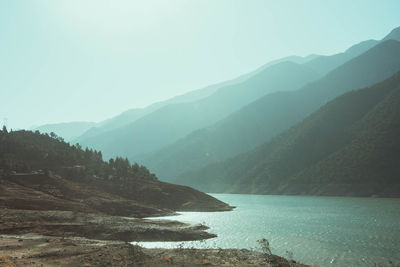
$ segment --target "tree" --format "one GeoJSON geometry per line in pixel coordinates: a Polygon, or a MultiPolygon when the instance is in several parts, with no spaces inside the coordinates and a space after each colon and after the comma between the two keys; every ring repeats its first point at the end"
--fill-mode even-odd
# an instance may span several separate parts
{"type": "Polygon", "coordinates": [[[5,125],[3,125],[3,131],[2,129],[3,133],[8,133],[7,129],[5,125]]]}

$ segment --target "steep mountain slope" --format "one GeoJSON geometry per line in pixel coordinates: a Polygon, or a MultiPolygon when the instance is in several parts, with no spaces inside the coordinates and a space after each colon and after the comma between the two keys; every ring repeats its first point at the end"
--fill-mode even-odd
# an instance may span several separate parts
{"type": "Polygon", "coordinates": [[[389,77],[400,70],[400,42],[390,40],[379,44],[366,52],[335,69],[321,79],[295,92],[282,92],[266,95],[235,113],[209,127],[194,132],[173,144],[155,153],[141,161],[162,179],[171,181],[173,177],[185,172],[199,168],[211,163],[219,161],[248,150],[267,141],[271,138],[300,121],[328,101],[345,92],[374,84],[389,77]]]}
{"type": "Polygon", "coordinates": [[[83,140],[90,138],[111,130],[128,125],[134,122],[140,118],[157,110],[158,109],[168,105],[196,101],[206,97],[212,94],[220,88],[226,86],[244,81],[246,79],[245,74],[235,79],[213,85],[208,86],[197,90],[191,91],[185,94],[177,96],[167,100],[155,103],[144,108],[140,108],[132,109],[126,111],[118,115],[98,123],[88,130],[80,135],[75,141],[80,143],[82,139],[83,140]]]}
{"type": "Polygon", "coordinates": [[[319,57],[319,55],[310,55],[305,57],[295,56],[291,56],[272,61],[260,67],[254,71],[245,74],[231,80],[215,84],[180,95],[167,100],[155,103],[145,108],[133,109],[128,110],[116,116],[98,123],[80,136],[74,141],[79,142],[86,139],[91,138],[102,133],[125,126],[132,123],[138,119],[159,109],[167,105],[192,102],[202,99],[211,95],[218,90],[224,87],[240,83],[259,73],[270,66],[287,61],[302,64],[310,61],[319,57]]]}
{"type": "Polygon", "coordinates": [[[400,41],[400,27],[398,27],[394,29],[382,40],[395,40],[400,41]]]}
{"type": "Polygon", "coordinates": [[[216,91],[224,87],[240,83],[261,72],[267,68],[276,64],[284,62],[293,62],[299,64],[304,64],[323,76],[331,70],[347,61],[359,55],[379,42],[374,40],[369,40],[355,45],[344,52],[330,56],[310,55],[305,57],[295,56],[290,56],[268,62],[268,63],[249,73],[242,75],[237,78],[200,89],[172,98],[168,100],[156,103],[142,109],[132,109],[124,112],[112,118],[106,120],[97,124],[74,141],[84,143],[86,139],[89,139],[95,136],[111,130],[119,128],[134,122],[138,119],[163,107],[172,104],[185,103],[199,100],[213,94],[216,91]]]}
{"type": "Polygon", "coordinates": [[[360,55],[374,46],[380,42],[376,40],[367,40],[353,46],[348,49],[344,52],[329,56],[321,56],[310,61],[305,63],[305,65],[313,69],[322,75],[324,75],[339,66],[351,59],[360,55]]]}
{"type": "Polygon", "coordinates": [[[94,210],[98,212],[104,212],[112,215],[131,216],[148,216],[162,214],[172,210],[208,210],[213,211],[231,209],[228,205],[210,196],[188,187],[169,184],[161,182],[143,166],[132,165],[126,160],[119,158],[104,162],[100,152],[89,150],[83,150],[78,146],[72,146],[55,136],[51,137],[47,135],[25,131],[14,131],[9,133],[4,129],[0,134],[0,207],[27,209],[50,209],[74,210],[74,208],[94,210]]]}
{"type": "Polygon", "coordinates": [[[368,196],[373,195],[399,197],[400,193],[400,109],[400,72],[390,78],[371,87],[347,93],[326,104],[303,121],[260,147],[219,164],[210,165],[199,171],[180,177],[180,182],[193,185],[199,189],[211,192],[230,192],[241,193],[335,195],[368,196]]]}
{"type": "Polygon", "coordinates": [[[32,130],[34,131],[38,130],[42,133],[49,133],[53,132],[60,136],[62,136],[66,141],[70,141],[76,138],[81,135],[96,124],[97,123],[91,122],[67,122],[69,123],[64,123],[48,124],[33,128],[32,130]]]}
{"type": "Polygon", "coordinates": [[[285,91],[294,90],[314,80],[318,77],[316,73],[307,67],[295,63],[287,62],[283,62],[271,66],[267,68],[243,82],[221,88],[213,94],[198,101],[165,106],[152,113],[141,118],[129,125],[118,129],[101,134],[89,139],[80,139],[80,143],[86,146],[93,147],[102,151],[104,155],[108,157],[117,155],[128,156],[132,158],[141,154],[150,152],[177,140],[192,131],[211,124],[221,119],[241,107],[270,92],[277,91],[285,91]]]}
{"type": "Polygon", "coordinates": [[[304,63],[309,67],[313,69],[322,75],[326,74],[340,65],[346,62],[351,59],[360,55],[370,49],[376,45],[380,42],[389,40],[393,40],[400,41],[400,26],[394,29],[380,41],[374,40],[367,40],[354,45],[342,53],[337,54],[330,56],[320,56],[316,58],[304,63]]]}

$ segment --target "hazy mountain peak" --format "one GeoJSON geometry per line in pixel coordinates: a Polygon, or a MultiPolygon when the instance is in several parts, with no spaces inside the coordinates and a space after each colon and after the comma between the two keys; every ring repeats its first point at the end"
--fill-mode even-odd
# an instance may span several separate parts
{"type": "Polygon", "coordinates": [[[365,51],[371,48],[379,42],[379,41],[371,39],[369,40],[363,41],[359,43],[352,46],[345,51],[345,53],[348,53],[353,54],[357,53],[362,54],[358,51],[365,51]]]}
{"type": "MultiPolygon", "coordinates": [[[[283,92],[266,95],[208,128],[202,129],[153,154],[143,162],[162,179],[170,179],[181,174],[184,181],[187,177],[185,171],[199,169],[207,164],[220,161],[232,156],[249,150],[262,143],[267,141],[300,121],[331,99],[348,91],[372,85],[389,77],[400,70],[400,63],[398,59],[400,55],[400,42],[393,40],[389,40],[381,42],[358,57],[352,58],[329,73],[319,80],[309,84],[297,91],[291,92],[283,92]]],[[[335,60],[340,63],[341,59],[334,55],[335,60]]],[[[296,66],[286,63],[280,66],[296,66]]]]}
{"type": "Polygon", "coordinates": [[[383,39],[381,40],[395,40],[400,41],[400,27],[398,27],[394,29],[383,39]]]}

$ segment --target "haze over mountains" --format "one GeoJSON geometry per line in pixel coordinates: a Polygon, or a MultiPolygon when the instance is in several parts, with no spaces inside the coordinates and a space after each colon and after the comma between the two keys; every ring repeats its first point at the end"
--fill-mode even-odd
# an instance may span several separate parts
{"type": "Polygon", "coordinates": [[[288,62],[284,62],[269,67],[242,83],[223,87],[210,96],[194,102],[168,105],[137,120],[133,123],[128,125],[93,137],[89,139],[78,139],[79,143],[85,146],[94,147],[103,151],[105,157],[110,157],[119,155],[135,159],[135,156],[151,152],[162,147],[195,130],[201,128],[217,121],[243,106],[272,91],[284,91],[297,89],[303,85],[317,78],[317,74],[307,67],[294,63],[288,62]],[[287,79],[288,74],[292,79],[287,79]]]}
{"type": "MultiPolygon", "coordinates": [[[[299,64],[305,64],[317,73],[321,75],[326,73],[336,66],[358,55],[374,45],[377,41],[373,40],[369,40],[356,45],[348,49],[346,52],[331,56],[310,55],[306,57],[294,56],[290,56],[269,62],[252,72],[240,76],[234,79],[189,92],[185,94],[160,102],[155,103],[145,108],[135,108],[124,112],[116,116],[97,123],[89,122],[79,122],[46,124],[32,129],[47,133],[54,132],[58,135],[62,136],[68,141],[84,143],[90,143],[92,138],[109,131],[131,124],[142,117],[168,105],[192,102],[208,97],[223,87],[244,82],[251,77],[276,64],[284,62],[293,62],[299,64]],[[82,127],[84,125],[88,126],[82,127]]],[[[112,133],[107,133],[106,136],[114,134],[112,133]]]]}
{"type": "Polygon", "coordinates": [[[331,99],[347,91],[371,85],[388,77],[400,70],[400,50],[399,42],[389,40],[380,44],[358,57],[351,60],[335,69],[319,80],[306,86],[297,92],[280,92],[264,96],[237,112],[209,127],[200,130],[193,133],[147,158],[142,162],[163,179],[173,181],[173,177],[177,176],[187,171],[202,167],[210,163],[216,162],[253,148],[298,122],[319,107],[331,99]]]}
{"type": "Polygon", "coordinates": [[[94,122],[82,122],[80,121],[78,122],[60,123],[48,124],[32,128],[32,131],[38,131],[44,133],[49,133],[53,132],[60,136],[61,136],[67,141],[71,141],[78,137],[87,131],[91,128],[97,124],[94,122]]]}
{"type": "MultiPolygon", "coordinates": [[[[131,160],[144,164],[161,179],[188,185],[204,190],[223,192],[271,193],[292,193],[333,194],[334,189],[306,189],[298,191],[287,186],[280,190],[272,192],[259,185],[265,172],[255,173],[249,172],[259,165],[265,167],[264,156],[268,152],[263,152],[262,157],[255,161],[253,156],[246,156],[255,148],[261,145],[266,146],[281,134],[285,135],[287,130],[336,97],[353,90],[373,85],[392,76],[400,70],[400,28],[396,28],[380,41],[368,40],[352,46],[344,52],[329,56],[314,55],[303,57],[292,56],[268,63],[251,73],[246,74],[230,81],[214,85],[140,109],[132,109],[112,118],[96,124],[71,142],[101,150],[106,158],[118,156],[127,157],[131,160]],[[244,186],[240,188],[247,178],[260,190],[244,186]],[[209,181],[210,187],[199,182],[203,176],[209,181]],[[245,168],[239,172],[235,167],[230,168],[230,164],[245,168]],[[243,157],[246,163],[239,161],[237,157],[243,157]],[[216,180],[221,175],[221,185],[216,180]],[[259,178],[253,181],[252,175],[259,178]],[[233,175],[233,169],[237,174],[233,175]]],[[[343,194],[350,194],[353,190],[336,187],[343,194]]]]}
{"type": "Polygon", "coordinates": [[[400,136],[400,72],[390,78],[369,88],[349,92],[328,103],[315,112],[300,123],[253,150],[217,164],[207,166],[201,170],[182,175],[175,182],[190,185],[207,192],[223,192],[269,194],[343,195],[358,196],[368,196],[375,195],[399,197],[400,187],[399,179],[400,175],[400,144],[398,136],[400,136]]]}
{"type": "Polygon", "coordinates": [[[192,102],[208,97],[221,88],[231,85],[240,83],[269,67],[276,64],[287,61],[302,64],[320,56],[318,55],[312,55],[305,57],[295,56],[291,56],[269,62],[252,72],[240,76],[234,79],[208,86],[200,89],[194,90],[182,95],[177,96],[167,100],[155,103],[144,108],[133,108],[113,117],[97,123],[91,122],[78,122],[60,123],[48,124],[36,127],[32,127],[32,130],[38,130],[44,133],[49,133],[53,132],[62,137],[67,141],[78,142],[81,140],[86,140],[103,133],[120,127],[129,125],[142,117],[168,105],[192,102]]]}
{"type": "MultiPolygon", "coordinates": [[[[241,89],[248,91],[253,90],[255,83],[251,81],[247,84],[247,80],[255,76],[260,77],[269,73],[261,73],[275,64],[292,62],[299,64],[304,64],[316,72],[315,74],[322,75],[326,73],[336,66],[358,55],[373,46],[378,41],[370,40],[356,45],[346,51],[346,52],[331,56],[326,56],[312,55],[305,57],[291,56],[270,62],[259,68],[253,72],[246,74],[232,80],[203,88],[159,103],[156,103],[144,109],[133,109],[98,124],[85,133],[74,141],[87,145],[100,148],[99,143],[103,143],[112,142],[110,137],[118,134],[116,132],[123,132],[134,126],[130,124],[152,112],[158,112],[159,116],[163,116],[164,110],[158,110],[168,105],[185,103],[199,101],[209,96],[216,99],[210,101],[217,101],[220,106],[224,105],[218,97],[225,97],[224,93],[217,94],[214,96],[210,96],[218,91],[229,90],[231,88],[223,89],[232,85],[241,83],[241,89]],[[107,132],[114,130],[115,132],[107,132]],[[105,135],[99,137],[103,133],[105,135]]],[[[131,156],[135,154],[141,155],[146,152],[137,147],[134,147],[135,152],[128,151],[126,156],[131,156]]],[[[266,92],[261,92],[261,95],[269,92],[282,91],[286,89],[277,87],[268,91],[269,84],[265,84],[266,92]]],[[[209,125],[220,118],[218,117],[204,123],[209,125]]],[[[240,103],[238,107],[247,103],[245,100],[236,99],[240,103]]],[[[256,95],[246,101],[255,100],[260,95],[256,95]]],[[[233,94],[228,96],[233,99],[238,97],[233,94]]],[[[107,156],[107,148],[101,147],[107,156]]],[[[205,115],[200,114],[205,120],[209,119],[205,115]]],[[[268,76],[263,78],[271,83],[268,76]]],[[[283,75],[291,75],[290,70],[289,71],[283,75]]],[[[201,128],[201,124],[197,124],[197,128],[201,128]]],[[[296,89],[301,87],[301,82],[296,89]]],[[[174,113],[169,116],[176,116],[174,113]]],[[[284,72],[285,68],[280,70],[284,72]]],[[[241,95],[243,98],[247,95],[241,95]]],[[[183,111],[186,107],[182,107],[183,111]]]]}

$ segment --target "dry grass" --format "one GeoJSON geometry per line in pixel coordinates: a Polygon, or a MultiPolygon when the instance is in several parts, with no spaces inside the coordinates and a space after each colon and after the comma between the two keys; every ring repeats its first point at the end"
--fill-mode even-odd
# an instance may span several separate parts
{"type": "Polygon", "coordinates": [[[6,255],[0,255],[0,267],[16,267],[16,266],[10,257],[6,255]]]}

